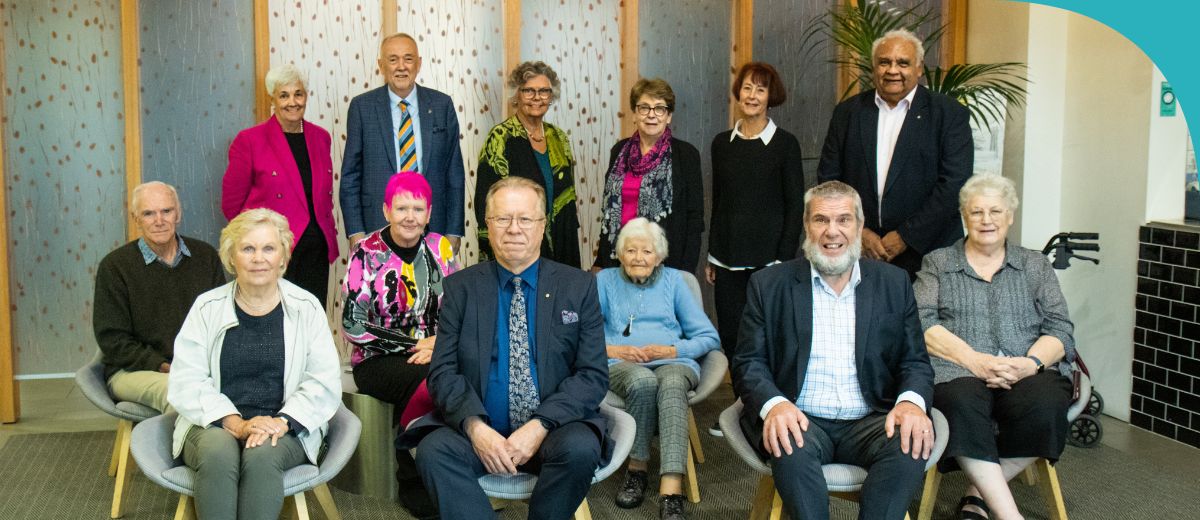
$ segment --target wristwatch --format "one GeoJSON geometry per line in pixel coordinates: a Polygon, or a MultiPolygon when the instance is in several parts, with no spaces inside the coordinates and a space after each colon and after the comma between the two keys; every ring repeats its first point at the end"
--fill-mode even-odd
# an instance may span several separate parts
{"type": "Polygon", "coordinates": [[[1045,366],[1043,362],[1038,358],[1036,356],[1028,355],[1027,358],[1031,359],[1035,363],[1036,367],[1036,373],[1041,373],[1045,370],[1045,366]]]}

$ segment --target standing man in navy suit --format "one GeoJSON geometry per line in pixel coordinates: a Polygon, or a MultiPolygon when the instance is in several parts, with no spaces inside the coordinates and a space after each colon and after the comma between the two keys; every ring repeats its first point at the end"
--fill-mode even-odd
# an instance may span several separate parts
{"type": "Polygon", "coordinates": [[[478,264],[445,279],[442,311],[427,384],[436,411],[408,428],[402,444],[420,437],[416,460],[419,472],[446,520],[495,518],[490,502],[476,480],[486,474],[534,473],[540,475],[530,499],[528,519],[569,519],[587,494],[595,469],[610,457],[606,423],[598,408],[608,389],[608,370],[603,325],[595,279],[590,273],[539,257],[546,224],[545,195],[541,185],[522,177],[511,176],[492,184],[486,196],[486,220],[495,260],[478,264]]]}
{"type": "Polygon", "coordinates": [[[345,228],[352,249],[365,235],[386,225],[383,212],[379,208],[391,201],[384,201],[384,192],[390,176],[401,171],[416,171],[424,176],[431,187],[432,197],[428,231],[447,236],[457,252],[464,230],[465,173],[459,139],[459,123],[451,98],[444,93],[415,84],[422,64],[415,39],[403,32],[386,37],[381,44],[378,63],[387,85],[356,96],[350,103],[347,120],[347,138],[343,160],[339,197],[345,228]]]}
{"type": "Polygon", "coordinates": [[[874,42],[872,54],[874,89],[857,95],[839,104],[833,112],[818,169],[819,182],[839,180],[854,187],[862,198],[866,222],[862,237],[864,255],[868,258],[886,261],[903,268],[914,278],[926,253],[950,245],[963,236],[962,224],[957,210],[959,190],[971,175],[973,167],[973,146],[968,109],[952,98],[932,92],[916,83],[923,73],[924,49],[921,40],[909,31],[901,29],[889,32],[874,42]]]}
{"type": "Polygon", "coordinates": [[[833,462],[867,468],[858,519],[902,520],[920,483],[934,440],[926,405],[932,402],[933,372],[927,355],[912,286],[903,270],[874,260],[860,259],[863,212],[859,194],[847,184],[834,181],[817,185],[805,194],[803,258],[763,269],[751,277],[737,346],[732,363],[733,388],[744,404],[740,425],[750,442],[769,460],[777,489],[789,518],[829,519],[828,491],[821,466],[833,462]]]}

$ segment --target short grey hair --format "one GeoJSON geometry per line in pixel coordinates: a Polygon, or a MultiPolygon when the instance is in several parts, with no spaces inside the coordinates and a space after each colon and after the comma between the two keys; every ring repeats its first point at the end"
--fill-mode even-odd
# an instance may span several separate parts
{"type": "Polygon", "coordinates": [[[264,225],[270,226],[277,231],[282,250],[282,259],[281,274],[285,271],[291,257],[294,235],[291,230],[287,218],[272,210],[265,208],[255,208],[243,212],[230,221],[220,233],[218,252],[219,257],[226,271],[236,276],[236,271],[233,264],[234,250],[242,238],[255,228],[264,225]]]}
{"type": "Polygon", "coordinates": [[[387,36],[381,40],[379,47],[379,57],[382,58],[383,48],[388,42],[395,39],[402,38],[412,41],[419,57],[419,47],[415,38],[407,33],[402,32],[398,32],[387,36]]]}
{"type": "Polygon", "coordinates": [[[810,215],[810,202],[815,199],[832,199],[849,198],[853,200],[854,204],[856,217],[859,224],[865,224],[865,219],[860,194],[853,187],[840,181],[833,180],[822,183],[807,190],[804,196],[804,219],[806,223],[810,215]]]}
{"type": "Polygon", "coordinates": [[[639,238],[648,240],[652,245],[661,263],[667,257],[669,245],[663,228],[658,224],[650,221],[644,217],[637,217],[626,223],[619,232],[615,245],[618,259],[628,239],[639,238]]]}
{"type": "Polygon", "coordinates": [[[914,47],[916,54],[916,64],[920,65],[924,63],[925,50],[922,40],[912,32],[906,29],[895,29],[886,33],[874,41],[872,45],[871,56],[872,65],[875,62],[879,49],[884,42],[893,39],[900,39],[911,43],[914,47]]]}
{"type": "Polygon", "coordinates": [[[987,195],[1000,197],[1004,202],[1010,212],[1015,212],[1019,205],[1019,200],[1015,184],[1011,179],[992,173],[972,175],[959,192],[959,212],[965,214],[967,206],[974,197],[987,195]]]}
{"type": "Polygon", "coordinates": [[[142,196],[146,189],[153,187],[163,188],[170,192],[175,201],[176,207],[176,212],[180,215],[182,215],[181,201],[178,195],[176,188],[169,184],[159,181],[149,181],[135,187],[131,195],[130,206],[129,211],[136,219],[142,196]]]}
{"type": "Polygon", "coordinates": [[[300,83],[303,88],[307,91],[307,79],[305,74],[293,64],[285,64],[271,68],[267,73],[265,77],[265,87],[268,94],[273,97],[276,93],[278,87],[284,86],[294,82],[300,83]]]}
{"type": "Polygon", "coordinates": [[[526,61],[515,67],[508,77],[507,82],[508,87],[514,90],[510,102],[515,106],[519,99],[519,89],[528,81],[532,78],[540,75],[546,77],[551,83],[552,92],[550,102],[554,102],[559,99],[561,83],[556,72],[548,65],[541,61],[526,61]]]}

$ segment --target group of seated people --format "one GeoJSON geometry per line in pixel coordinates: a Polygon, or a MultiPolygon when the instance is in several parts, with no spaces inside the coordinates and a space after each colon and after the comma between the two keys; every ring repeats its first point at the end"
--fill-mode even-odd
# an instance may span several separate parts
{"type": "MultiPolygon", "coordinates": [[[[663,265],[670,248],[663,227],[639,217],[625,223],[613,244],[619,265],[592,274],[542,257],[547,199],[543,185],[514,176],[492,184],[484,200],[492,260],[461,269],[448,238],[426,230],[432,208],[430,186],[419,173],[403,172],[391,177],[380,206],[388,224],[356,244],[343,285],[342,335],[353,345],[350,361],[360,391],[396,405],[400,431],[397,454],[401,504],[418,518],[489,518],[495,512],[476,479],[487,474],[539,473],[529,507],[529,518],[567,519],[587,495],[595,469],[609,461],[613,442],[599,406],[609,390],[623,398],[637,428],[617,506],[636,509],[643,502],[654,434],[658,434],[659,518],[687,519],[681,485],[687,454],[687,395],[701,377],[699,360],[722,345],[683,272],[663,265]]],[[[859,518],[904,518],[935,441],[928,409],[941,409],[951,428],[943,463],[961,468],[972,482],[960,504],[961,518],[1021,518],[1006,482],[1037,458],[1058,459],[1066,440],[1074,344],[1065,301],[1047,259],[1006,240],[1017,206],[1014,184],[1001,176],[981,175],[969,179],[958,197],[966,238],[926,256],[914,287],[905,270],[862,256],[863,205],[856,189],[835,180],[819,184],[804,194],[802,257],[763,269],[751,277],[739,337],[730,359],[734,393],[745,405],[740,427],[772,468],[785,511],[793,518],[829,518],[829,505],[820,465],[839,461],[868,468],[859,518]]],[[[317,460],[327,426],[341,402],[340,363],[322,304],[315,296],[284,279],[294,240],[287,218],[269,209],[248,209],[231,219],[216,248],[178,234],[179,197],[171,186],[153,181],[136,188],[131,209],[142,236],[107,255],[97,271],[95,329],[114,397],[178,413],[171,452],[196,472],[197,512],[201,518],[275,518],[282,507],[284,470],[317,460]]]]}

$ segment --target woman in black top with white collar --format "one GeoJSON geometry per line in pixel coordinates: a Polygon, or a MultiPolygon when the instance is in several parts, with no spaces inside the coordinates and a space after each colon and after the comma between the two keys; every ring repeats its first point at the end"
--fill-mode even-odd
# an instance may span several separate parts
{"type": "Polygon", "coordinates": [[[731,357],[736,346],[739,322],[746,299],[746,287],[751,274],[766,266],[793,259],[796,255],[802,230],[804,182],[799,143],[794,135],[777,127],[767,114],[768,108],[781,105],[786,99],[786,92],[778,73],[770,64],[753,61],[740,67],[730,91],[742,114],[733,129],[717,134],[711,145],[712,169],[712,211],[710,225],[708,264],[705,271],[707,280],[713,284],[719,333],[724,351],[731,357]]]}

